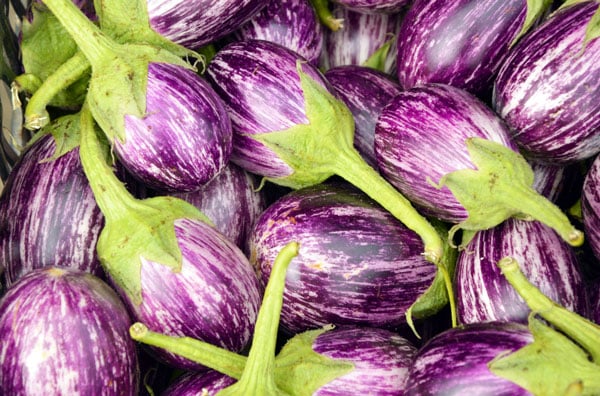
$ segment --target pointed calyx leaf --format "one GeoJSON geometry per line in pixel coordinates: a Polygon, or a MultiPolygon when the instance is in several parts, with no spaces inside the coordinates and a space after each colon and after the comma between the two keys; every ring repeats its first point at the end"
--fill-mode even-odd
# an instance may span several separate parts
{"type": "Polygon", "coordinates": [[[329,6],[329,0],[310,0],[311,3],[321,23],[332,31],[336,31],[343,28],[343,20],[335,18],[332,13],[329,6]]]}
{"type": "Polygon", "coordinates": [[[55,142],[55,150],[51,158],[43,159],[42,162],[52,161],[62,156],[79,146],[80,138],[80,114],[67,114],[54,120],[33,136],[32,138],[28,143],[28,147],[37,141],[43,136],[51,134],[55,142]]]}
{"type": "Polygon", "coordinates": [[[526,16],[522,28],[512,42],[511,45],[512,46],[524,35],[528,32],[531,28],[549,8],[552,4],[552,0],[527,0],[527,6],[526,16]]]}
{"type": "Polygon", "coordinates": [[[363,62],[362,66],[368,67],[385,73],[386,63],[390,50],[395,43],[396,38],[394,34],[389,34],[390,38],[382,45],[375,51],[369,57],[365,62],[363,62]]]}
{"type": "Polygon", "coordinates": [[[477,169],[463,169],[448,173],[441,178],[438,188],[447,186],[468,213],[468,218],[450,229],[450,241],[458,229],[474,231],[492,228],[510,217],[523,217],[535,219],[552,228],[567,242],[575,247],[583,244],[583,233],[571,225],[569,219],[557,206],[535,191],[533,187],[533,172],[530,166],[520,154],[499,143],[480,138],[469,138],[465,141],[472,161],[477,169]]]}
{"type": "Polygon", "coordinates": [[[110,276],[125,292],[134,303],[141,303],[141,271],[142,259],[149,260],[169,267],[176,271],[181,268],[182,258],[175,232],[175,221],[182,219],[189,219],[197,221],[208,221],[208,219],[192,205],[182,200],[171,197],[158,197],[141,200],[134,198],[115,175],[109,161],[108,145],[101,143],[92,117],[86,103],[81,111],[81,134],[80,155],[84,171],[94,194],[95,199],[105,218],[105,225],[100,235],[97,247],[98,256],[104,269],[110,276]]]}

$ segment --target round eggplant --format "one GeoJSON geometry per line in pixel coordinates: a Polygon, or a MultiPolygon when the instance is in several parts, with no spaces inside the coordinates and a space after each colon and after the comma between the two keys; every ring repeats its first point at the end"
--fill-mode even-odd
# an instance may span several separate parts
{"type": "Polygon", "coordinates": [[[91,274],[68,268],[47,267],[29,272],[10,288],[0,302],[0,393],[4,395],[60,395],[138,395],[139,371],[135,344],[129,335],[130,317],[125,307],[113,289],[91,274]]]}
{"type": "Polygon", "coordinates": [[[583,220],[588,243],[596,258],[600,261],[600,156],[597,156],[593,161],[585,176],[581,199],[581,204],[583,220]]]}

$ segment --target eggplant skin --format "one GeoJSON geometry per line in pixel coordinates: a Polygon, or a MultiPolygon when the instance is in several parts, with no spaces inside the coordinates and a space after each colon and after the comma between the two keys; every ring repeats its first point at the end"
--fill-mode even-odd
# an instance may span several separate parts
{"type": "Polygon", "coordinates": [[[412,2],[409,0],[334,0],[334,2],[354,11],[362,13],[384,13],[388,14],[400,12],[412,2]]]}
{"type": "Polygon", "coordinates": [[[487,230],[479,231],[459,255],[456,266],[455,285],[458,318],[461,323],[467,323],[491,321],[509,321],[527,323],[530,310],[512,287],[505,279],[496,263],[506,256],[514,257],[519,263],[526,277],[546,295],[564,307],[585,317],[589,316],[583,276],[580,271],[580,266],[574,249],[563,241],[552,229],[536,221],[509,219],[499,225],[487,230]]]}
{"type": "Polygon", "coordinates": [[[596,38],[588,42],[584,50],[583,43],[587,25],[598,6],[596,1],[585,1],[565,8],[556,12],[516,44],[500,70],[494,84],[493,107],[509,126],[513,138],[524,152],[525,157],[549,163],[573,163],[593,156],[600,151],[600,64],[600,40],[596,38]]]}
{"type": "Polygon", "coordinates": [[[495,77],[509,51],[510,44],[517,36],[525,20],[527,5],[525,0],[494,0],[490,1],[468,0],[415,0],[411,6],[404,19],[397,41],[398,60],[397,75],[401,86],[405,89],[428,83],[441,83],[459,87],[479,96],[484,96],[489,91],[495,77]]]}
{"type": "Polygon", "coordinates": [[[61,265],[79,269],[100,276],[103,272],[96,254],[96,244],[101,230],[104,224],[104,218],[97,205],[79,159],[79,152],[77,148],[54,160],[45,161],[53,156],[56,145],[54,139],[48,134],[34,143],[24,152],[10,174],[0,197],[0,265],[5,267],[5,282],[8,287],[26,273],[34,269],[52,265],[61,265]]]}
{"type": "Polygon", "coordinates": [[[189,371],[184,373],[169,385],[161,394],[161,396],[184,396],[215,395],[220,391],[238,381],[217,371],[211,370],[208,371],[189,371]]]}
{"type": "Polygon", "coordinates": [[[513,352],[532,342],[533,338],[525,325],[521,324],[505,322],[486,322],[459,326],[442,332],[429,340],[420,348],[415,357],[409,372],[405,392],[406,396],[437,395],[517,396],[524,395],[531,395],[526,390],[511,382],[491,373],[487,366],[488,362],[501,353],[513,352]]]}
{"type": "Polygon", "coordinates": [[[585,176],[581,198],[582,213],[585,233],[588,243],[596,258],[600,261],[600,154],[593,161],[585,176]]]}
{"type": "Polygon", "coordinates": [[[10,287],[0,302],[0,393],[1,395],[138,395],[139,373],[136,345],[129,336],[130,316],[115,291],[97,277],[71,268],[47,267],[29,272],[10,287]]]}
{"type": "Polygon", "coordinates": [[[292,239],[300,244],[299,254],[290,262],[281,315],[281,326],[293,334],[328,324],[385,327],[405,324],[405,310],[429,287],[436,271],[422,256],[422,243],[416,234],[408,229],[365,195],[344,184],[334,185],[322,184],[291,192],[270,205],[259,218],[250,237],[251,261],[265,286],[268,279],[273,261],[280,249],[292,239]]]}

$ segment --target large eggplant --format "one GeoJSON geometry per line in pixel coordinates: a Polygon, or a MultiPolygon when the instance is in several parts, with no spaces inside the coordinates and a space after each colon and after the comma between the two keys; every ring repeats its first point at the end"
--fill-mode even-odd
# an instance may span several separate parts
{"type": "MultiPolygon", "coordinates": [[[[5,284],[10,285],[26,273],[36,268],[52,265],[70,266],[99,276],[102,272],[96,253],[96,245],[104,220],[82,168],[79,158],[79,150],[76,148],[57,158],[53,158],[58,148],[52,135],[46,135],[31,145],[23,154],[10,175],[0,198],[0,264],[5,267],[5,284]]],[[[72,117],[59,120],[59,129],[74,121],[72,117]]]]}
{"type": "Polygon", "coordinates": [[[365,66],[346,65],[331,68],[325,72],[325,76],[339,96],[346,104],[352,113],[355,123],[354,145],[368,164],[375,168],[377,167],[374,148],[375,123],[384,106],[401,91],[400,86],[387,74],[365,66]]]}
{"type": "Polygon", "coordinates": [[[587,299],[583,280],[575,250],[559,238],[553,230],[536,221],[510,219],[491,229],[479,231],[459,255],[456,266],[455,285],[458,318],[460,322],[465,323],[492,321],[512,321],[526,324],[530,311],[527,306],[504,278],[496,263],[508,255],[521,263],[523,273],[547,296],[563,306],[583,316],[587,316],[587,299]]]}
{"type": "Polygon", "coordinates": [[[492,373],[488,367],[488,363],[498,355],[509,352],[513,352],[532,342],[533,338],[525,325],[506,322],[488,322],[459,326],[443,332],[428,341],[418,352],[409,371],[406,387],[405,395],[452,395],[507,396],[530,395],[526,390],[511,382],[492,373]]]}
{"type": "Polygon", "coordinates": [[[591,157],[600,151],[600,61],[600,40],[596,38],[586,41],[586,29],[599,4],[595,1],[583,1],[556,11],[546,21],[517,43],[504,63],[494,84],[493,104],[497,112],[507,123],[514,139],[525,152],[527,157],[547,162],[575,162],[591,157]]]}
{"type": "Polygon", "coordinates": [[[296,52],[314,64],[318,63],[323,45],[324,37],[324,30],[309,0],[272,0],[262,10],[249,21],[241,26],[234,34],[238,38],[243,40],[252,39],[268,40],[279,44],[296,52]]]}
{"type": "Polygon", "coordinates": [[[114,290],[93,275],[69,268],[48,267],[30,272],[11,287],[0,302],[0,393],[4,395],[32,395],[36,394],[58,395],[137,395],[139,374],[136,347],[128,333],[131,322],[128,312],[114,290]]]}
{"type": "Polygon", "coordinates": [[[429,286],[435,274],[435,268],[421,256],[422,246],[417,235],[408,229],[363,194],[343,185],[329,185],[325,184],[298,190],[288,194],[269,206],[259,218],[250,239],[251,261],[260,273],[264,285],[268,280],[274,258],[282,247],[290,240],[298,241],[302,247],[299,254],[292,262],[289,268],[280,325],[291,332],[295,333],[327,324],[359,324],[379,327],[400,325],[406,322],[405,312],[429,286]]]}
{"type": "Polygon", "coordinates": [[[584,227],[587,236],[587,240],[589,245],[597,259],[600,260],[600,156],[597,156],[593,161],[585,177],[581,198],[581,202],[584,227]]]}

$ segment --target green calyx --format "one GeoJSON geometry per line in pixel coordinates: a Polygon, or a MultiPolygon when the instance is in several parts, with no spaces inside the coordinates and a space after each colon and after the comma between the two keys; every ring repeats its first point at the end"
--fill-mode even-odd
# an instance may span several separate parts
{"type": "Polygon", "coordinates": [[[362,66],[372,68],[381,72],[385,72],[388,55],[393,45],[395,45],[396,39],[394,33],[389,35],[390,38],[373,53],[369,57],[365,62],[363,62],[362,66]]]}
{"type": "Polygon", "coordinates": [[[468,231],[477,231],[491,228],[512,217],[535,219],[552,228],[568,243],[576,247],[583,243],[583,233],[572,226],[568,218],[558,207],[535,191],[533,185],[534,176],[531,167],[520,154],[498,143],[483,138],[468,138],[466,143],[471,159],[477,169],[461,169],[444,175],[438,185],[438,189],[447,186],[459,202],[468,211],[468,218],[450,229],[449,240],[452,241],[455,232],[461,229],[468,231]]]}
{"type": "Polygon", "coordinates": [[[511,47],[523,36],[529,31],[532,27],[543,15],[549,8],[552,4],[552,0],[527,0],[526,10],[526,16],[521,29],[517,35],[513,40],[510,45],[511,47]]]}
{"type": "Polygon", "coordinates": [[[329,29],[334,32],[338,30],[343,28],[343,20],[335,18],[332,13],[329,6],[329,0],[310,0],[311,3],[320,22],[329,29]]]}

